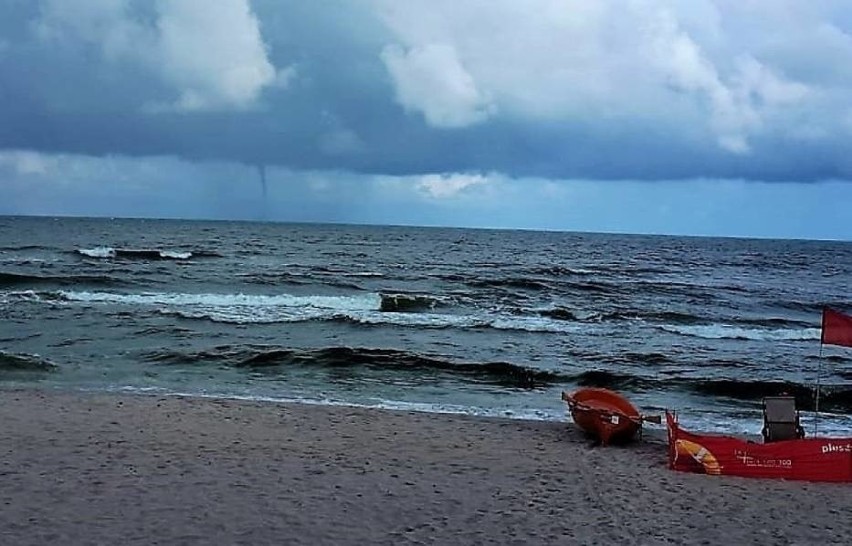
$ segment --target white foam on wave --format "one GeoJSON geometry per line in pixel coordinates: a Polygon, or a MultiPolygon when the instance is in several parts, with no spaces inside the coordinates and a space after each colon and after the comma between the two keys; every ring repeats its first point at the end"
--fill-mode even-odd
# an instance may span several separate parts
{"type": "Polygon", "coordinates": [[[553,333],[565,333],[588,332],[590,327],[582,325],[564,323],[541,317],[496,317],[490,320],[488,326],[496,329],[507,330],[517,330],[530,332],[553,333]]]}
{"type": "MultiPolygon", "coordinates": [[[[38,258],[28,258],[6,258],[0,259],[0,264],[7,265],[17,266],[22,265],[40,265],[48,263],[48,261],[44,259],[38,258]]],[[[5,252],[0,251],[0,255],[5,252]]]]}
{"type": "Polygon", "coordinates": [[[820,329],[816,328],[788,329],[747,328],[719,324],[710,325],[662,325],[658,328],[671,333],[707,339],[733,339],[763,341],[807,341],[820,339],[820,329]]]}
{"type": "Polygon", "coordinates": [[[188,259],[192,257],[192,253],[188,252],[172,251],[165,250],[159,252],[161,257],[167,259],[184,260],[188,259]]]}
{"type": "Polygon", "coordinates": [[[575,275],[596,275],[598,272],[591,269],[583,268],[578,268],[570,267],[564,269],[569,273],[575,275]]]}
{"type": "Polygon", "coordinates": [[[120,256],[131,257],[141,257],[155,255],[163,259],[174,260],[185,260],[189,259],[193,256],[192,252],[186,251],[151,249],[118,249],[107,246],[99,246],[92,248],[85,248],[77,249],[76,252],[86,257],[100,259],[114,259],[120,256]]]}
{"type": "Polygon", "coordinates": [[[433,313],[369,313],[349,317],[363,324],[389,324],[403,326],[434,328],[454,327],[464,329],[487,328],[502,330],[512,330],[543,333],[571,333],[586,330],[581,326],[561,323],[536,317],[523,317],[492,315],[460,315],[433,313]]]}
{"type": "Polygon", "coordinates": [[[377,272],[367,271],[362,272],[353,272],[343,273],[342,276],[360,277],[364,277],[381,278],[385,276],[383,273],[377,272]]]}
{"type": "Polygon", "coordinates": [[[114,248],[105,246],[100,246],[89,249],[77,249],[77,252],[82,255],[93,258],[106,259],[111,259],[116,257],[116,251],[114,248]]]}
{"type": "Polygon", "coordinates": [[[309,295],[299,296],[286,294],[276,295],[151,293],[125,294],[106,292],[58,291],[63,301],[72,302],[153,307],[157,312],[193,319],[204,319],[225,323],[248,324],[281,323],[319,320],[346,319],[363,324],[390,325],[432,328],[487,328],[546,333],[573,333],[588,330],[589,326],[556,321],[543,317],[524,317],[494,314],[477,315],[430,313],[390,313],[380,311],[381,295],[376,293],[342,296],[309,295]]]}
{"type": "Polygon", "coordinates": [[[277,295],[222,294],[202,293],[198,294],[186,293],[156,293],[122,294],[103,292],[86,292],[60,291],[68,300],[75,301],[138,304],[144,305],[161,304],[184,306],[189,305],[225,306],[232,305],[248,305],[260,307],[269,306],[311,306],[334,309],[364,309],[377,308],[381,301],[377,293],[364,296],[297,296],[285,294],[277,295]]]}
{"type": "Polygon", "coordinates": [[[48,301],[53,302],[50,298],[44,298],[39,292],[32,290],[23,290],[21,291],[8,291],[0,293],[0,302],[5,303],[25,301],[38,302],[48,301]]]}

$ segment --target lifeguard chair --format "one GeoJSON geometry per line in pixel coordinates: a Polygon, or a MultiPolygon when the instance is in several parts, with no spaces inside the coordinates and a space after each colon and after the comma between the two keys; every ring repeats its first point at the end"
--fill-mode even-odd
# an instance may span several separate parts
{"type": "Polygon", "coordinates": [[[764,443],[804,438],[805,434],[803,428],[800,424],[799,412],[796,406],[796,402],[793,396],[782,395],[763,398],[763,405],[764,425],[762,431],[764,443]]]}

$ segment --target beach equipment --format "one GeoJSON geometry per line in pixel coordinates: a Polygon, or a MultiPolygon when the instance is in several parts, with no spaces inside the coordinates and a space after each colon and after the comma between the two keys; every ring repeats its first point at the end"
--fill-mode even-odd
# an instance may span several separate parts
{"type": "Polygon", "coordinates": [[[643,421],[661,422],[659,416],[644,416],[622,395],[609,389],[588,387],[580,389],[571,393],[562,392],[562,399],[567,402],[572,418],[579,427],[587,433],[599,439],[602,445],[607,445],[612,442],[625,442],[634,438],[637,432],[641,430],[643,421]]]}
{"type": "Polygon", "coordinates": [[[764,443],[804,438],[805,434],[804,430],[800,423],[800,418],[794,396],[772,396],[763,398],[763,409],[764,425],[762,431],[764,443]]]}
{"type": "Polygon", "coordinates": [[[680,427],[677,416],[674,412],[666,412],[668,439],[668,460],[670,468],[677,471],[694,472],[712,475],[724,475],[759,478],[775,478],[827,482],[852,482],[852,437],[842,438],[809,438],[773,441],[768,443],[759,443],[731,436],[710,434],[698,434],[687,431],[680,427]]]}
{"type": "MultiPolygon", "coordinates": [[[[763,442],[759,443],[731,436],[693,433],[682,429],[674,412],[666,411],[669,467],[674,470],[719,475],[829,482],[852,482],[852,437],[816,437],[816,424],[813,437],[805,438],[805,432],[799,421],[799,414],[794,397],[783,395],[763,398],[763,442]]],[[[822,318],[821,352],[824,344],[852,347],[852,317],[825,307],[822,318]]],[[[819,416],[819,398],[820,370],[817,375],[815,399],[815,422],[819,416]]]]}

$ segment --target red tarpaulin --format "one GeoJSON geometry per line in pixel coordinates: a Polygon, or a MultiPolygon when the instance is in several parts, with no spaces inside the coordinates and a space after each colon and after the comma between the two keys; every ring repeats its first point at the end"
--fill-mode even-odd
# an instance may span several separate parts
{"type": "Polygon", "coordinates": [[[680,428],[674,415],[667,412],[669,451],[669,466],[674,470],[719,475],[846,483],[852,482],[852,438],[812,438],[774,442],[768,444],[756,443],[728,436],[694,434],[680,428]]]}
{"type": "Polygon", "coordinates": [[[852,347],[852,317],[825,307],[823,311],[821,343],[828,344],[852,347]]]}

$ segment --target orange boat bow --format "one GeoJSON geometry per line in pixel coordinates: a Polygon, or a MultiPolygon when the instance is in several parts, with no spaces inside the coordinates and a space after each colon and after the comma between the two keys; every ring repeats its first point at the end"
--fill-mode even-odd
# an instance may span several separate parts
{"type": "Polygon", "coordinates": [[[582,388],[570,394],[563,392],[561,398],[567,402],[573,419],[577,425],[587,433],[600,439],[602,446],[614,441],[630,441],[641,427],[643,418],[635,407],[623,396],[611,390],[602,388],[582,388]]]}

